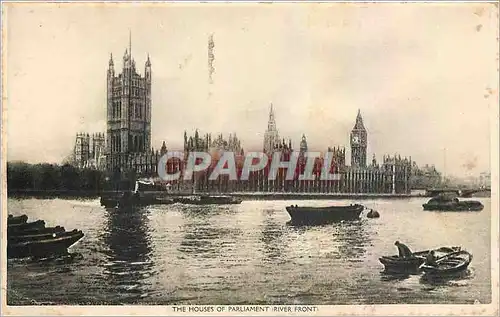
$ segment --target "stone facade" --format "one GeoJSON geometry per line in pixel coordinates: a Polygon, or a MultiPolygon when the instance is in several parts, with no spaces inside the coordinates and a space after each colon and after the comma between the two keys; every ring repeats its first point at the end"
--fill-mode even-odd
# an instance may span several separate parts
{"type": "Polygon", "coordinates": [[[442,174],[438,171],[434,165],[430,165],[426,164],[422,166],[418,166],[416,162],[412,162],[411,185],[412,189],[423,189],[436,188],[442,186],[442,174]]]}
{"type": "Polygon", "coordinates": [[[362,117],[360,111],[358,111],[355,124],[351,132],[350,138],[351,152],[351,166],[355,167],[359,167],[363,168],[366,167],[367,157],[367,132],[364,126],[362,117]]]}
{"type": "Polygon", "coordinates": [[[151,99],[152,67],[149,54],[144,65],[144,75],[139,74],[135,61],[131,53],[131,44],[125,51],[123,58],[122,73],[116,73],[112,54],[109,60],[107,76],[107,114],[106,153],[106,170],[111,171],[132,171],[140,175],[156,173],[157,165],[160,156],[159,152],[151,147],[151,122],[152,108],[151,99]]]}
{"type": "Polygon", "coordinates": [[[268,154],[273,153],[273,151],[279,147],[280,141],[279,133],[276,126],[275,116],[274,113],[273,106],[271,103],[268,122],[267,128],[264,135],[264,140],[263,149],[264,153],[268,154]]]}
{"type": "Polygon", "coordinates": [[[105,137],[104,133],[95,133],[90,135],[87,133],[77,133],[75,140],[75,144],[74,148],[72,164],[77,167],[82,168],[90,168],[103,169],[105,166],[105,137]]]}

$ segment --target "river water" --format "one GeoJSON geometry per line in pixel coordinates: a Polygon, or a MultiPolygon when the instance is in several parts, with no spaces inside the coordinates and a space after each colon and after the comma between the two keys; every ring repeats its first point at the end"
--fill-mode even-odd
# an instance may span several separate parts
{"type": "Polygon", "coordinates": [[[182,205],[154,206],[127,212],[101,207],[98,200],[66,200],[8,199],[8,213],[16,215],[27,214],[31,220],[44,219],[47,226],[63,225],[67,230],[82,229],[86,236],[69,250],[78,256],[69,263],[9,260],[7,272],[8,305],[56,304],[160,304],[164,305],[183,304],[392,304],[412,303],[433,304],[441,303],[470,304],[478,301],[484,304],[491,302],[490,237],[490,198],[480,198],[486,208],[481,212],[460,213],[423,211],[421,206],[427,198],[362,200],[364,206],[380,211],[379,219],[368,219],[364,211],[360,221],[316,227],[300,228],[287,225],[289,217],[284,207],[292,204],[305,205],[351,204],[355,201],[244,201],[241,205],[223,206],[190,206],[182,205]],[[417,275],[407,276],[386,275],[377,259],[382,255],[396,254],[395,240],[403,242],[416,251],[442,246],[462,246],[474,255],[469,270],[460,276],[438,281],[430,281],[417,275]]]}

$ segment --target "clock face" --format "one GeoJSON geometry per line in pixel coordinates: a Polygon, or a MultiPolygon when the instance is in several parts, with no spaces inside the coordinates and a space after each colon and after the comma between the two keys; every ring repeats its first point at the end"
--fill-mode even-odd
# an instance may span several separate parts
{"type": "Polygon", "coordinates": [[[358,144],[360,143],[360,139],[359,136],[353,136],[352,140],[353,144],[358,144]]]}

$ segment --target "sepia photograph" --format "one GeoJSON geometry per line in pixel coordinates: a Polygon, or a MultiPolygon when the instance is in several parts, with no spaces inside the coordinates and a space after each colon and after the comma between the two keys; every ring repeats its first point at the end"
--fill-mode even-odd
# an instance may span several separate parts
{"type": "Polygon", "coordinates": [[[35,315],[102,314],[107,307],[121,305],[128,310],[109,310],[105,314],[216,315],[273,315],[398,314],[498,315],[498,243],[499,25],[498,2],[452,3],[373,3],[351,2],[323,3],[112,3],[2,2],[2,309],[6,315],[35,315]]]}

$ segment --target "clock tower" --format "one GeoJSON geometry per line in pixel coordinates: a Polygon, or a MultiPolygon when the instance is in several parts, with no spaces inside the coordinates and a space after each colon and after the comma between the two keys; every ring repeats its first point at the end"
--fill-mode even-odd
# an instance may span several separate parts
{"type": "Polygon", "coordinates": [[[362,168],[366,167],[367,153],[367,132],[364,126],[360,110],[358,112],[355,125],[350,135],[351,155],[351,166],[354,167],[362,168]]]}

